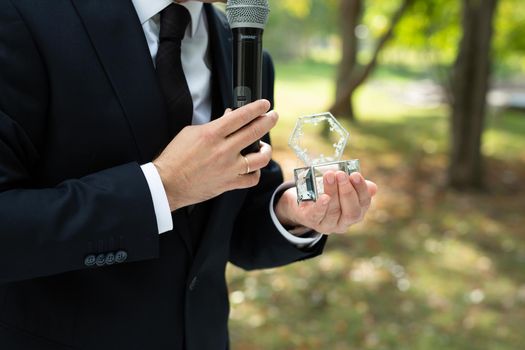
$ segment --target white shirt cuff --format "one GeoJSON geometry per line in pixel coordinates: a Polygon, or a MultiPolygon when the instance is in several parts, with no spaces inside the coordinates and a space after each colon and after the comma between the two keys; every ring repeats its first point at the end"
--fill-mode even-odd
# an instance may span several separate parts
{"type": "Polygon", "coordinates": [[[282,184],[275,190],[270,202],[270,214],[274,224],[281,234],[290,242],[295,245],[299,248],[308,248],[313,246],[320,241],[323,235],[321,233],[317,233],[314,237],[305,238],[294,235],[284,228],[284,227],[279,221],[275,213],[274,206],[274,202],[276,194],[280,192],[288,189],[294,187],[294,182],[286,182],[282,184]]]}
{"type": "Polygon", "coordinates": [[[153,163],[148,163],[141,166],[141,168],[148,184],[152,199],[158,228],[158,233],[160,234],[173,230],[173,222],[168,200],[162,181],[158,172],[153,163]]]}

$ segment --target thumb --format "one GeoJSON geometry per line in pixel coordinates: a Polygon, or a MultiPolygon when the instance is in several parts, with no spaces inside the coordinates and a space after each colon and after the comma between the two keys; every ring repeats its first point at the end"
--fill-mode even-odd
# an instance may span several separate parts
{"type": "Polygon", "coordinates": [[[374,182],[367,180],[366,181],[367,185],[370,196],[372,197],[376,195],[378,188],[378,187],[374,182]]]}

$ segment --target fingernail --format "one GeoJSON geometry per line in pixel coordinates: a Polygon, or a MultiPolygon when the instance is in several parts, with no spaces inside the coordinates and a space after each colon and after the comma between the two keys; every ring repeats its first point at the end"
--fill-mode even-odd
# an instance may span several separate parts
{"type": "Polygon", "coordinates": [[[361,181],[361,176],[357,173],[353,173],[352,175],[351,173],[352,182],[356,184],[359,184],[361,181]]]}
{"type": "Polygon", "coordinates": [[[327,183],[331,185],[333,185],[335,182],[335,175],[332,173],[328,173],[326,176],[327,183]]]}
{"type": "Polygon", "coordinates": [[[337,179],[340,184],[346,183],[348,180],[348,178],[346,174],[344,173],[338,173],[337,175],[337,179]]]}

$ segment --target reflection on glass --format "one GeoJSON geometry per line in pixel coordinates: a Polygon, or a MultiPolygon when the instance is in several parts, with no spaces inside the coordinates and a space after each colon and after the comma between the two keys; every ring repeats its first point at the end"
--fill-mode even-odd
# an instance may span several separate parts
{"type": "Polygon", "coordinates": [[[360,171],[359,162],[357,159],[344,161],[340,161],[349,137],[348,133],[339,123],[331,113],[323,113],[299,118],[289,140],[289,144],[299,158],[308,166],[294,170],[294,174],[297,191],[298,202],[309,201],[316,201],[324,192],[323,175],[328,171],[343,171],[349,174],[360,171]],[[328,155],[315,151],[315,139],[321,134],[325,135],[331,143],[333,151],[328,155]]]}
{"type": "Polygon", "coordinates": [[[359,160],[355,159],[354,160],[334,162],[316,165],[309,167],[299,168],[294,170],[295,181],[297,189],[298,199],[299,202],[306,201],[315,201],[318,197],[324,193],[323,175],[328,171],[343,171],[349,174],[360,171],[359,160]]]}

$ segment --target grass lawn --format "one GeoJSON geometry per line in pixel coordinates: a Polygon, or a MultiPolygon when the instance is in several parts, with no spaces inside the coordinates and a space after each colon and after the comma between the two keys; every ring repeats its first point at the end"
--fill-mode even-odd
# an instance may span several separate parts
{"type": "MultiPolygon", "coordinates": [[[[232,308],[230,325],[233,350],[282,349],[425,349],[481,349],[512,350],[525,348],[525,184],[525,114],[516,112],[490,112],[484,137],[487,174],[487,192],[463,194],[445,189],[447,159],[448,111],[446,107],[414,108],[399,102],[380,86],[395,82],[400,90],[406,88],[415,75],[386,69],[379,72],[356,95],[356,106],[359,118],[357,125],[344,123],[352,135],[345,157],[360,158],[364,175],[378,183],[380,191],[366,221],[352,228],[348,235],[330,238],[324,255],[316,259],[273,270],[246,273],[232,266],[228,270],[232,308]]],[[[319,63],[277,65],[276,108],[282,117],[272,133],[275,157],[281,164],[287,178],[291,178],[293,168],[300,165],[286,145],[297,116],[325,111],[333,94],[334,67],[319,63]]]]}

